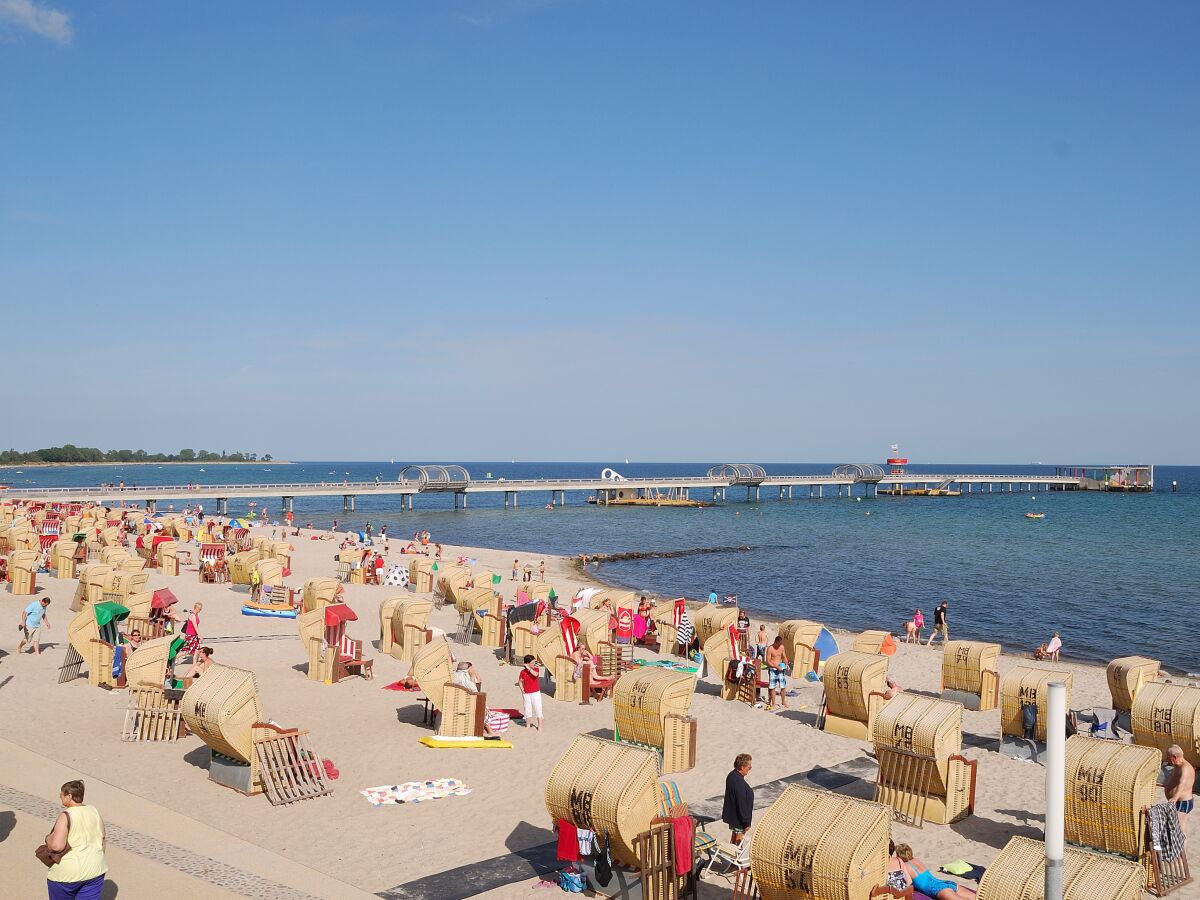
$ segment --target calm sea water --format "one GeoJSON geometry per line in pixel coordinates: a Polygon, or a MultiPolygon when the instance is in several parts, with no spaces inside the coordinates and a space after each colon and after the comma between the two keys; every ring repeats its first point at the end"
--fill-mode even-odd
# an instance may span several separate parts
{"type": "MultiPolygon", "coordinates": [[[[738,594],[743,607],[779,618],[812,618],[836,627],[897,629],[918,605],[929,615],[940,599],[950,600],[952,636],[996,640],[1013,649],[1033,647],[1060,629],[1069,656],[1100,661],[1128,653],[1150,654],[1175,669],[1200,672],[1200,651],[1190,623],[1200,601],[1200,467],[1157,467],[1157,492],[1147,495],[1083,493],[976,494],[953,498],[884,498],[808,500],[807,495],[788,501],[742,501],[742,490],[730,489],[728,503],[708,509],[600,508],[586,505],[584,494],[569,494],[567,507],[546,511],[547,493],[523,493],[519,510],[503,510],[501,495],[472,495],[469,511],[453,511],[450,496],[417,496],[413,512],[399,512],[399,497],[358,497],[357,512],[343,515],[340,497],[296,500],[297,522],[387,525],[397,537],[424,528],[445,543],[511,548],[535,558],[537,551],[564,554],[750,545],[752,551],[611,563],[597,568],[596,574],[634,589],[702,598],[712,591],[738,594]],[[1033,509],[1047,514],[1044,520],[1027,520],[1023,514],[1033,509]]],[[[13,487],[84,485],[123,480],[128,484],[231,483],[395,479],[402,464],[310,462],[268,466],[223,465],[0,469],[0,479],[13,487]]],[[[473,478],[596,477],[605,463],[465,463],[473,478]]],[[[708,466],[697,464],[615,464],[625,476],[704,474],[708,466]]],[[[1053,472],[1043,466],[911,466],[912,471],[1032,474],[1053,472]]],[[[776,464],[767,471],[794,474],[829,473],[832,465],[776,464]]],[[[260,498],[273,511],[279,501],[260,498]]],[[[245,513],[241,500],[231,513],[245,513]]]]}

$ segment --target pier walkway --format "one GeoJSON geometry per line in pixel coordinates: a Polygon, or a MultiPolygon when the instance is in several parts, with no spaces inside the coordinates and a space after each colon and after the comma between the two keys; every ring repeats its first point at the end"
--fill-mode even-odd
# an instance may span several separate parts
{"type": "MultiPolygon", "coordinates": [[[[398,496],[400,509],[413,509],[413,498],[419,494],[452,493],[455,508],[466,508],[471,494],[503,493],[505,507],[517,507],[519,493],[545,493],[552,504],[564,504],[567,492],[588,492],[598,504],[640,498],[665,497],[688,500],[693,489],[711,493],[712,501],[725,501],[731,488],[745,487],[745,500],[761,500],[763,489],[776,491],[779,499],[794,499],[797,490],[813,499],[825,498],[826,488],[836,497],[872,496],[918,492],[931,495],[952,493],[1115,489],[1107,482],[1101,482],[1082,472],[1065,473],[1061,467],[1055,475],[945,473],[888,473],[873,465],[840,465],[830,475],[773,475],[756,465],[715,465],[706,475],[625,478],[608,468],[597,478],[563,479],[473,480],[461,466],[407,466],[396,481],[287,483],[157,485],[117,487],[76,487],[23,489],[0,495],[49,502],[113,501],[142,502],[153,508],[160,500],[215,501],[215,514],[226,514],[228,500],[280,498],[282,510],[292,510],[295,498],[342,496],[344,511],[354,511],[358,496],[398,496]]],[[[1149,480],[1116,489],[1153,490],[1153,467],[1137,467],[1149,471],[1149,480]]]]}

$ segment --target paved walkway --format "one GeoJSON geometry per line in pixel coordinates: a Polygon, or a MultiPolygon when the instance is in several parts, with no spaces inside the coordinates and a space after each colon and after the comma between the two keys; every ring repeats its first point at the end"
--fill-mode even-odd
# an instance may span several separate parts
{"type": "Polygon", "coordinates": [[[33,857],[33,849],[41,842],[61,807],[54,800],[62,783],[79,777],[86,782],[88,803],[95,803],[106,823],[111,884],[103,899],[174,896],[214,898],[251,897],[266,900],[367,900],[376,896],[153,802],[118,789],[90,773],[74,771],[0,737],[0,881],[7,897],[44,896],[44,868],[33,857]],[[154,836],[171,835],[170,843],[154,836]]]}

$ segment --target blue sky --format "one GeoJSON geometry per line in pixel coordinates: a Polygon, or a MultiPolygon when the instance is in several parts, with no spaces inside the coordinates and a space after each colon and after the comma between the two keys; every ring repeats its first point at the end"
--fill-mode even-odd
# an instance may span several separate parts
{"type": "Polygon", "coordinates": [[[0,317],[11,402],[0,442],[23,449],[65,442],[154,449],[231,445],[292,458],[758,460],[873,459],[898,440],[913,459],[935,461],[1124,460],[1199,463],[1195,388],[1200,381],[1199,120],[1198,4],[851,4],[500,0],[496,2],[160,3],[0,0],[0,317]]]}

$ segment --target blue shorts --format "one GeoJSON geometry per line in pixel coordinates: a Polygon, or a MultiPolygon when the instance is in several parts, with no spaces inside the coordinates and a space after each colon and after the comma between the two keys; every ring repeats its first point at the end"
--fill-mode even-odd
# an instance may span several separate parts
{"type": "Polygon", "coordinates": [[[769,690],[785,690],[787,686],[786,680],[787,678],[786,669],[776,669],[769,669],[769,690]]]}
{"type": "Polygon", "coordinates": [[[1187,815],[1193,811],[1194,805],[1194,799],[1190,799],[1188,800],[1175,801],[1174,805],[1175,809],[1180,813],[1187,815]]]}
{"type": "Polygon", "coordinates": [[[49,900],[100,900],[102,890],[106,879],[104,874],[91,879],[80,882],[64,882],[46,881],[49,900]]]}

